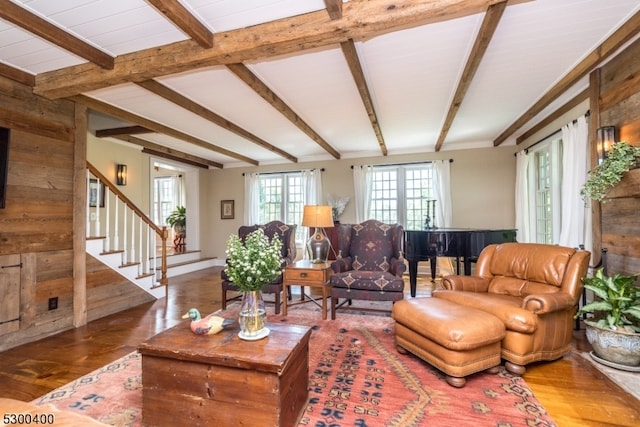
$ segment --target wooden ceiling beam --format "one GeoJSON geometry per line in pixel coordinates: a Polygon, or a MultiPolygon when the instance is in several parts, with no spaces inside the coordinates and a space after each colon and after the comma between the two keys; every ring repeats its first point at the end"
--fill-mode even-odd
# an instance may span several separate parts
{"type": "Polygon", "coordinates": [[[299,116],[279,97],[265,84],[243,64],[228,64],[227,68],[232,72],[266,101],[270,104],[303,132],[313,140],[336,159],[340,159],[340,154],[327,142],[318,134],[299,116]]]}
{"type": "Polygon", "coordinates": [[[342,18],[342,7],[343,3],[342,0],[324,0],[327,11],[329,15],[332,20],[337,20],[342,18]]]}
{"type": "Polygon", "coordinates": [[[164,134],[220,154],[254,165],[259,165],[258,161],[215,145],[180,131],[129,112],[99,100],[83,95],[76,95],[68,99],[86,106],[94,110],[122,120],[142,126],[155,132],[164,134]]]}
{"type": "Polygon", "coordinates": [[[204,107],[175,91],[154,80],[146,80],[137,84],[147,90],[175,104],[180,106],[188,111],[201,117],[258,145],[259,146],[295,163],[297,163],[297,158],[289,153],[286,152],[263,140],[232,122],[204,107]]]}
{"type": "Polygon", "coordinates": [[[629,19],[608,38],[591,52],[578,64],[571,70],[533,105],[494,140],[494,146],[498,146],[532,119],[552,102],[574,85],[582,78],[586,76],[601,63],[615,52],[626,43],[638,35],[640,31],[640,12],[637,12],[629,19]]]}
{"type": "Polygon", "coordinates": [[[203,48],[207,49],[213,47],[213,33],[198,19],[178,1],[172,0],[146,0],[164,15],[181,30],[194,40],[203,48]]]}
{"type": "Polygon", "coordinates": [[[445,120],[437,141],[435,147],[436,152],[440,151],[467,92],[491,41],[507,5],[507,1],[492,5],[488,8],[468,59],[467,61],[445,120]]]}
{"type": "Polygon", "coordinates": [[[103,137],[114,137],[124,135],[142,134],[149,133],[154,133],[154,131],[141,126],[128,126],[126,127],[112,128],[108,129],[98,130],[95,131],[96,137],[102,138],[103,137]]]}
{"type": "Polygon", "coordinates": [[[318,11],[239,29],[216,33],[217,40],[224,40],[224,43],[215,43],[212,48],[205,49],[190,40],[147,49],[118,56],[113,70],[102,69],[92,64],[82,64],[36,75],[35,93],[50,98],[62,98],[126,82],[135,82],[209,66],[234,64],[252,60],[274,57],[337,44],[348,40],[361,41],[396,30],[449,20],[484,12],[492,5],[502,0],[442,0],[437,2],[421,0],[353,0],[343,4],[343,17],[338,20],[331,20],[325,9],[318,11]]]}
{"type": "Polygon", "coordinates": [[[143,152],[156,155],[165,158],[167,158],[199,167],[208,169],[209,166],[219,168],[223,168],[223,164],[206,159],[156,144],[152,142],[130,135],[121,135],[117,136],[112,136],[116,139],[143,147],[143,152]]]}
{"type": "Polygon", "coordinates": [[[31,74],[8,65],[0,62],[0,75],[12,80],[30,87],[33,87],[35,84],[35,75],[31,74]]]}
{"type": "Polygon", "coordinates": [[[383,156],[386,156],[388,152],[376,113],[371,96],[353,40],[349,40],[340,44],[341,48],[359,92],[363,103],[377,139],[383,156]]]}
{"type": "Polygon", "coordinates": [[[54,44],[87,60],[103,69],[110,70],[114,70],[114,58],[106,53],[100,50],[76,37],[54,25],[50,22],[30,12],[26,9],[9,0],[0,0],[0,17],[54,44]]]}
{"type": "Polygon", "coordinates": [[[566,113],[570,111],[581,103],[589,99],[590,89],[588,88],[582,91],[566,103],[531,128],[516,139],[516,144],[520,144],[541,130],[566,113]]]}

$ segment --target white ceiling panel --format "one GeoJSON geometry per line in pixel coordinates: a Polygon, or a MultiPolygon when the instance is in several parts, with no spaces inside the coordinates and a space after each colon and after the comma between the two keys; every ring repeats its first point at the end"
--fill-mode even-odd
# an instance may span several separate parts
{"type": "Polygon", "coordinates": [[[595,48],[603,39],[627,14],[630,9],[637,5],[635,1],[623,0],[627,7],[612,8],[600,0],[576,1],[537,0],[507,8],[458,114],[448,135],[450,143],[493,139],[534,103],[589,52],[595,48]],[[487,100],[491,100],[491,108],[486,108],[487,100]]]}
{"type": "Polygon", "coordinates": [[[391,152],[422,151],[433,151],[449,105],[482,17],[474,16],[397,32],[375,38],[359,45],[363,63],[386,141],[391,152]]]}
{"type": "Polygon", "coordinates": [[[348,143],[341,142],[344,153],[377,150],[378,144],[343,54],[339,47],[310,53],[251,64],[249,68],[326,141],[348,141],[348,143]]]}
{"type": "MultiPolygon", "coordinates": [[[[92,91],[79,84],[75,93],[94,97],[109,104],[265,164],[290,164],[289,155],[301,162],[335,158],[303,130],[300,120],[342,157],[374,156],[383,153],[339,43],[316,37],[325,30],[328,37],[352,35],[388,154],[430,153],[434,148],[484,17],[481,12],[425,25],[401,24],[390,20],[378,27],[372,16],[358,17],[355,11],[379,4],[382,23],[397,10],[419,10],[428,4],[417,0],[398,0],[395,9],[388,9],[382,0],[353,1],[343,7],[343,18],[333,21],[328,16],[310,21],[301,14],[326,13],[324,0],[180,0],[181,5],[213,33],[213,48],[197,47],[195,40],[185,52],[177,51],[159,64],[154,49],[170,50],[191,37],[172,20],[171,12],[161,13],[145,0],[14,0],[15,4],[48,21],[80,40],[114,57],[115,70],[105,70],[28,31],[0,18],[0,78],[17,78],[7,67],[36,76],[34,92],[40,93],[38,75],[55,70],[61,85],[73,87],[85,74],[93,76],[92,91]],[[135,79],[152,78],[288,154],[280,155],[180,107],[134,84],[135,79]],[[290,121],[270,98],[266,100],[222,64],[239,56],[246,67],[301,119],[290,121]],[[307,33],[308,37],[288,42],[285,30],[271,40],[273,20],[287,20],[295,35],[307,33]],[[255,44],[269,48],[253,53],[255,44]],[[130,62],[119,61],[119,56],[127,54],[130,62]],[[130,73],[129,65],[145,74],[130,73]],[[380,31],[386,24],[399,27],[380,31]],[[219,34],[233,31],[234,38],[219,34]],[[192,63],[185,72],[184,61],[192,63]]],[[[538,0],[508,5],[443,143],[443,150],[491,147],[494,141],[603,41],[640,11],[639,0],[538,0]]],[[[248,163],[169,136],[154,133],[141,136],[150,141],[234,168],[248,163]]],[[[504,144],[515,144],[515,139],[588,86],[586,75],[535,115],[534,119],[508,137],[504,144]]],[[[91,112],[90,129],[136,125],[91,112]]],[[[448,5],[437,16],[466,7],[465,1],[443,0],[434,6],[448,5]]],[[[420,22],[431,19],[425,13],[420,22]]],[[[366,13],[376,15],[375,7],[366,13]]]]}
{"type": "Polygon", "coordinates": [[[324,9],[325,7],[323,0],[246,0],[242,1],[234,0],[189,0],[188,4],[207,24],[210,28],[218,32],[251,26],[262,23],[324,9]]]}

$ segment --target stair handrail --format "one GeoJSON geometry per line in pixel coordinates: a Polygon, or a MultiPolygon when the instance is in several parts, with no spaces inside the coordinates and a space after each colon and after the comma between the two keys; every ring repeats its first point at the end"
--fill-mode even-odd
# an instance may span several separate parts
{"type": "Polygon", "coordinates": [[[142,219],[142,221],[160,237],[162,241],[161,252],[161,276],[159,282],[162,285],[168,285],[167,270],[167,261],[166,240],[167,242],[169,232],[166,226],[159,227],[140,209],[125,195],[104,175],[94,166],[87,160],[87,169],[102,183],[109,188],[111,192],[115,195],[131,210],[142,219]]]}

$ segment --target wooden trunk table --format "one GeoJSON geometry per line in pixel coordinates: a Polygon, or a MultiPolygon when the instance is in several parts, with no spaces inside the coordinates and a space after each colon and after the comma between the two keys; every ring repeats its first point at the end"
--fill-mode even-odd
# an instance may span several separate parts
{"type": "Polygon", "coordinates": [[[192,334],[187,321],[153,337],[139,346],[142,359],[143,402],[142,409],[144,426],[293,426],[297,424],[306,406],[308,397],[308,344],[312,329],[303,326],[272,324],[267,325],[271,332],[267,338],[255,341],[243,341],[237,335],[239,331],[237,323],[226,328],[218,334],[209,336],[192,334]]]}

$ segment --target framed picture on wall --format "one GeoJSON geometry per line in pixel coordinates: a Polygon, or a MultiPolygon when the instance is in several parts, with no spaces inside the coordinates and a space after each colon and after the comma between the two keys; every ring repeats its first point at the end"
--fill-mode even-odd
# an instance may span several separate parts
{"type": "Polygon", "coordinates": [[[234,219],[234,200],[222,200],[221,203],[221,219],[234,219]]]}
{"type": "Polygon", "coordinates": [[[99,207],[105,207],[105,186],[100,182],[96,179],[90,179],[89,186],[89,207],[97,207],[98,196],[99,198],[99,207]]]}

